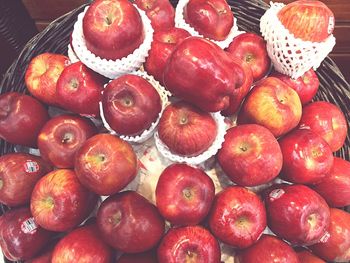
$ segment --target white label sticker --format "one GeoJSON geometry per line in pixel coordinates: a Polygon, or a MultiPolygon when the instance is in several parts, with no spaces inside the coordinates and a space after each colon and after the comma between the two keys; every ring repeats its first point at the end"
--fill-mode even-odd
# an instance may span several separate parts
{"type": "Polygon", "coordinates": [[[273,201],[281,197],[285,192],[283,189],[276,189],[272,191],[271,192],[269,195],[270,201],[273,201]]]}
{"type": "Polygon", "coordinates": [[[33,234],[37,231],[38,227],[38,226],[35,221],[33,217],[26,219],[21,225],[21,230],[26,234],[33,234]]]}
{"type": "Polygon", "coordinates": [[[334,17],[330,17],[329,19],[328,30],[328,34],[331,34],[333,30],[335,25],[335,21],[334,17]]]}
{"type": "Polygon", "coordinates": [[[24,165],[24,168],[25,172],[30,173],[34,173],[38,171],[39,170],[39,166],[37,162],[31,160],[27,160],[24,165]]]}

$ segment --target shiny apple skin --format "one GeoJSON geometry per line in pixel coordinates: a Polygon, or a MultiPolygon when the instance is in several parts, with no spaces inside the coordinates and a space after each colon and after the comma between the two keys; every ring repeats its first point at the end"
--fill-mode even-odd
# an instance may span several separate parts
{"type": "Polygon", "coordinates": [[[225,0],[190,0],[184,8],[183,14],[185,21],[192,27],[200,34],[207,38],[214,40],[221,41],[226,39],[230,31],[234,24],[234,17],[230,7],[225,0]]]}
{"type": "Polygon", "coordinates": [[[117,60],[130,54],[141,45],[144,39],[144,29],[141,17],[137,10],[129,0],[95,0],[90,6],[83,19],[83,33],[85,38],[87,49],[99,57],[109,60],[117,60]]]}
{"type": "Polygon", "coordinates": [[[302,129],[304,130],[294,130],[279,140],[279,142],[282,152],[283,158],[282,177],[284,180],[299,184],[312,184],[320,182],[329,173],[332,168],[334,159],[331,149],[327,143],[323,138],[309,130],[302,129]]]}
{"type": "Polygon", "coordinates": [[[297,252],[297,253],[300,263],[327,263],[310,252],[306,250],[304,250],[297,252]]]}
{"type": "Polygon", "coordinates": [[[115,262],[118,263],[158,263],[156,251],[154,250],[152,250],[147,252],[134,254],[124,254],[115,262]]]}
{"type": "Polygon", "coordinates": [[[169,0],[136,0],[135,3],[140,9],[145,11],[147,16],[151,20],[151,24],[155,32],[162,30],[171,28],[175,26],[175,11],[169,0]]]}
{"type": "Polygon", "coordinates": [[[42,127],[49,118],[47,110],[39,101],[32,97],[15,92],[8,92],[0,95],[0,137],[6,141],[13,144],[17,144],[30,147],[36,147],[37,143],[37,137],[42,127]]]}
{"type": "Polygon", "coordinates": [[[302,104],[304,105],[308,103],[313,99],[317,92],[319,87],[319,80],[314,70],[312,69],[311,69],[305,73],[300,77],[296,79],[295,80],[288,76],[277,72],[274,72],[271,76],[278,78],[284,82],[289,86],[295,90],[298,94],[302,104]]]}
{"type": "Polygon", "coordinates": [[[277,235],[293,244],[304,245],[309,245],[317,243],[325,234],[330,222],[330,214],[328,205],[322,197],[314,191],[308,187],[303,185],[280,185],[279,187],[275,186],[274,189],[268,192],[265,199],[265,203],[267,211],[268,225],[271,230],[277,235]]]}
{"type": "Polygon", "coordinates": [[[266,227],[266,213],[264,205],[259,196],[244,187],[234,186],[230,186],[225,189],[216,195],[214,202],[209,215],[209,227],[214,236],[229,245],[241,249],[251,246],[257,241],[266,227]]]}
{"type": "Polygon", "coordinates": [[[110,82],[103,92],[102,101],[103,110],[105,119],[113,130],[119,134],[126,135],[135,135],[140,134],[146,129],[150,128],[151,124],[157,120],[162,109],[162,105],[160,96],[156,89],[146,80],[142,77],[130,74],[126,74],[110,82]]]}
{"type": "Polygon", "coordinates": [[[217,45],[205,39],[197,37],[189,37],[176,46],[167,63],[164,73],[164,83],[166,88],[174,95],[191,103],[205,111],[215,112],[223,110],[229,106],[230,97],[233,93],[235,88],[239,88],[242,85],[244,72],[241,66],[237,65],[230,56],[217,45]]]}
{"type": "Polygon", "coordinates": [[[210,232],[201,226],[187,226],[185,227],[173,228],[169,230],[162,240],[158,248],[158,261],[161,262],[173,263],[184,262],[209,263],[220,263],[221,252],[218,242],[210,232]]]}
{"type": "Polygon", "coordinates": [[[74,168],[75,155],[77,151],[87,139],[88,139],[98,132],[92,121],[84,118],[72,115],[61,115],[54,117],[47,122],[41,130],[38,139],[38,146],[42,158],[57,168],[74,168]]]}
{"type": "Polygon", "coordinates": [[[162,84],[163,84],[163,76],[167,61],[173,51],[177,45],[183,41],[186,37],[192,36],[186,30],[179,28],[173,28],[161,30],[154,33],[153,40],[149,54],[144,65],[146,71],[162,84]]]}
{"type": "Polygon", "coordinates": [[[115,249],[127,253],[137,253],[144,252],[151,249],[157,245],[161,238],[164,232],[165,224],[164,220],[155,206],[142,196],[136,192],[132,191],[125,191],[109,197],[102,202],[97,214],[97,224],[100,232],[104,240],[115,249]]]}
{"type": "Polygon", "coordinates": [[[66,67],[62,72],[57,82],[57,96],[58,104],[63,108],[72,112],[86,116],[92,116],[94,117],[99,116],[99,102],[102,96],[101,93],[106,79],[93,71],[80,62],[76,62],[66,67]]]}
{"type": "Polygon", "coordinates": [[[112,262],[113,258],[113,252],[112,248],[105,243],[100,236],[97,226],[94,223],[93,225],[85,226],[76,229],[69,233],[61,239],[55,247],[52,256],[52,263],[70,263],[74,262],[95,263],[108,263],[112,262]]]}
{"type": "Polygon", "coordinates": [[[1,203],[12,207],[22,205],[29,203],[33,188],[38,180],[43,176],[52,170],[52,167],[40,157],[25,153],[9,153],[0,157],[0,201],[1,203]]]}
{"type": "Polygon", "coordinates": [[[59,169],[49,173],[40,179],[35,186],[31,198],[31,211],[37,223],[45,229],[58,232],[63,232],[69,230],[78,225],[91,213],[97,203],[97,196],[89,191],[82,185],[80,183],[74,171],[66,169],[59,169]]]}
{"type": "Polygon", "coordinates": [[[342,210],[334,208],[330,208],[330,225],[327,231],[330,235],[328,239],[324,242],[321,242],[310,247],[314,254],[320,257],[328,262],[349,262],[350,260],[350,223],[350,214],[342,210]]]}
{"type": "Polygon", "coordinates": [[[162,216],[173,225],[195,225],[200,223],[208,214],[214,199],[215,193],[215,188],[212,180],[203,170],[184,164],[177,163],[169,166],[163,171],[159,178],[156,188],[156,204],[162,216]]]}
{"type": "Polygon", "coordinates": [[[244,103],[238,116],[238,124],[244,124],[253,123],[261,125],[269,129],[273,133],[276,138],[287,133],[296,127],[299,123],[302,112],[302,106],[298,95],[295,91],[280,80],[272,77],[268,77],[260,82],[257,86],[254,87],[248,95],[244,103]]]}
{"type": "Polygon", "coordinates": [[[229,129],[225,136],[225,140],[217,155],[220,166],[228,177],[235,183],[242,186],[255,186],[267,183],[276,178],[281,170],[283,158],[280,147],[275,137],[269,130],[262,126],[254,124],[248,124],[244,125],[240,125],[229,129]]]}
{"type": "Polygon", "coordinates": [[[275,236],[263,234],[256,244],[254,244],[250,247],[243,250],[239,252],[237,258],[235,259],[235,263],[269,263],[273,262],[284,263],[301,263],[298,259],[297,254],[293,251],[292,247],[285,242],[275,236]]]}
{"type": "Polygon", "coordinates": [[[350,205],[350,162],[340,158],[334,157],[334,163],[332,169],[321,182],[318,183],[313,186],[313,190],[319,193],[327,202],[331,207],[342,207],[350,205]]]}
{"type": "Polygon", "coordinates": [[[164,144],[168,147],[170,151],[176,154],[190,156],[194,156],[204,152],[211,146],[215,139],[217,134],[217,126],[215,121],[211,115],[185,102],[177,102],[167,106],[164,111],[159,122],[158,131],[159,137],[164,144]]]}
{"type": "Polygon", "coordinates": [[[130,144],[115,136],[108,134],[99,134],[88,139],[78,151],[76,155],[75,167],[75,171],[80,182],[86,187],[92,191],[100,195],[110,195],[118,192],[121,190],[134,179],[137,173],[137,157],[130,144]]]}
{"type": "Polygon", "coordinates": [[[66,66],[68,66],[70,62],[68,57],[60,54],[47,53],[43,53],[35,57],[31,60],[25,73],[25,80],[26,86],[30,93],[35,97],[41,101],[47,104],[52,105],[58,105],[56,85],[59,77],[66,66]]]}
{"type": "Polygon", "coordinates": [[[233,57],[242,61],[248,64],[251,69],[253,77],[254,83],[261,79],[267,75],[270,69],[271,65],[271,61],[269,57],[267,52],[266,43],[262,37],[256,34],[252,33],[244,33],[234,38],[227,49],[227,52],[231,53],[233,57]]]}
{"type": "Polygon", "coordinates": [[[42,250],[53,235],[53,233],[44,229],[39,226],[33,231],[22,229],[21,225],[25,225],[24,222],[32,217],[30,209],[25,207],[10,210],[0,217],[0,246],[2,251],[7,259],[12,261],[23,260],[29,259],[33,257],[42,250]]]}
{"type": "Polygon", "coordinates": [[[318,42],[322,42],[326,40],[332,33],[334,28],[334,15],[332,11],[325,4],[320,1],[311,0],[299,0],[289,4],[282,8],[277,15],[279,19],[286,29],[297,38],[299,38],[305,41],[318,42]]]}
{"type": "Polygon", "coordinates": [[[307,105],[303,108],[302,117],[300,121],[299,128],[304,129],[309,129],[319,135],[328,143],[332,150],[334,152],[340,149],[344,144],[347,134],[348,129],[346,120],[344,115],[339,108],[335,105],[331,103],[323,101],[317,101],[307,105]]]}

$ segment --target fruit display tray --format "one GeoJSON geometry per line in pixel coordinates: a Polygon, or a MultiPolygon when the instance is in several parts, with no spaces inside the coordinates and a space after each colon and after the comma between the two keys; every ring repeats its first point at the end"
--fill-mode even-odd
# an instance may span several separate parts
{"type": "MultiPolygon", "coordinates": [[[[52,22],[46,29],[37,35],[28,42],[16,60],[11,66],[5,75],[0,86],[0,93],[15,91],[23,93],[28,93],[25,85],[24,76],[28,65],[31,59],[42,53],[47,52],[67,54],[67,47],[69,43],[72,30],[77,17],[84,9],[85,4],[52,22]]],[[[336,64],[327,56],[317,71],[320,82],[319,90],[314,100],[319,100],[328,101],[339,106],[345,115],[349,126],[350,126],[350,84],[346,82],[342,74],[336,64]]],[[[238,26],[240,30],[251,32],[260,33],[259,23],[261,17],[269,6],[261,0],[227,0],[235,16],[238,20],[238,26]]],[[[335,155],[350,161],[350,136],[348,133],[344,147],[337,152],[335,155]]],[[[0,151],[1,155],[15,151],[15,146],[0,139],[0,151]]],[[[0,212],[1,214],[8,209],[0,204],[0,212]]],[[[177,0],[169,0],[176,7],[177,0]]],[[[4,262],[11,262],[6,260],[4,262]]]]}

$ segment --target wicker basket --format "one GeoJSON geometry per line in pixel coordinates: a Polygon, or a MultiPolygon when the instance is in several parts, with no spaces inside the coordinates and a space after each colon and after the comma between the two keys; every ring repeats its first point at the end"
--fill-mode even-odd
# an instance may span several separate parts
{"type": "MultiPolygon", "coordinates": [[[[72,30],[78,14],[84,10],[84,5],[59,18],[53,22],[42,32],[37,35],[27,43],[18,58],[11,66],[5,75],[0,87],[2,93],[12,91],[27,93],[24,80],[25,71],[31,59],[39,54],[45,52],[49,52],[67,54],[67,48],[72,30]]],[[[337,66],[330,58],[326,58],[317,71],[318,76],[320,80],[320,88],[314,100],[322,100],[331,102],[339,106],[344,113],[348,122],[348,126],[350,126],[350,85],[345,80],[342,74],[337,66]]],[[[258,33],[260,33],[259,24],[260,18],[269,6],[261,0],[227,0],[234,14],[238,19],[238,25],[241,30],[258,33]]],[[[350,137],[348,133],[344,147],[337,152],[336,155],[350,161],[350,137]]],[[[14,146],[0,139],[0,151],[1,155],[14,151],[14,146]]],[[[176,6],[177,0],[170,0],[173,5],[176,6]]],[[[0,205],[2,212],[6,210],[6,207],[0,205]]]]}

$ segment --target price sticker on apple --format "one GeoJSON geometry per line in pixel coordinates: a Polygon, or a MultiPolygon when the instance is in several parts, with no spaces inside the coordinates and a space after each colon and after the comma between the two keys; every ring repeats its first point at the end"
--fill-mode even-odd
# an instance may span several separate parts
{"type": "Polygon", "coordinates": [[[33,234],[37,231],[38,227],[38,226],[35,221],[33,217],[26,219],[21,225],[21,230],[26,234],[33,234]]]}
{"type": "Polygon", "coordinates": [[[27,160],[24,165],[24,169],[26,173],[34,173],[40,170],[39,166],[37,162],[31,160],[27,160]]]}
{"type": "Polygon", "coordinates": [[[276,189],[272,191],[269,195],[270,201],[273,201],[281,197],[285,192],[283,189],[276,189]]]}

